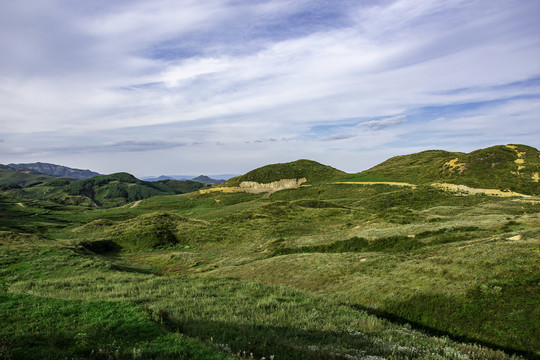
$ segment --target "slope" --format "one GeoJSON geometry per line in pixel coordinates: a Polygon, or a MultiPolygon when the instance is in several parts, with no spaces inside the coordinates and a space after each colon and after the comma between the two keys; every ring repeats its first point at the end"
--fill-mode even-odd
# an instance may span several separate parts
{"type": "Polygon", "coordinates": [[[397,179],[418,184],[427,184],[438,182],[467,185],[472,187],[510,190],[531,195],[540,194],[540,153],[537,149],[524,145],[500,145],[474,151],[470,153],[462,153],[433,150],[407,155],[394,157],[360,174],[386,178],[397,179]]]}
{"type": "MultiPolygon", "coordinates": [[[[55,178],[52,176],[39,173],[32,170],[23,169],[19,170],[16,170],[8,166],[3,165],[0,168],[0,185],[11,185],[8,187],[14,188],[21,187],[25,186],[29,184],[33,184],[53,179],[55,178]]],[[[3,186],[6,188],[8,186],[3,186]]]]}
{"type": "Polygon", "coordinates": [[[198,190],[209,186],[198,182],[170,180],[154,182],[148,182],[142,181],[127,173],[118,173],[114,174],[98,176],[84,180],[78,180],[63,178],[57,178],[46,175],[40,176],[34,175],[33,179],[39,179],[48,180],[29,184],[24,187],[6,184],[1,188],[6,195],[27,199],[47,200],[63,204],[111,207],[118,206],[134,201],[146,199],[152,196],[181,194],[198,190]]]}
{"type": "Polygon", "coordinates": [[[278,181],[284,179],[295,179],[306,178],[308,184],[312,184],[331,180],[339,178],[345,175],[345,173],[329,166],[321,164],[315,161],[302,159],[293,162],[273,164],[261,167],[253,170],[243,175],[228,180],[221,186],[238,186],[241,182],[248,181],[262,183],[268,183],[278,181]]]}

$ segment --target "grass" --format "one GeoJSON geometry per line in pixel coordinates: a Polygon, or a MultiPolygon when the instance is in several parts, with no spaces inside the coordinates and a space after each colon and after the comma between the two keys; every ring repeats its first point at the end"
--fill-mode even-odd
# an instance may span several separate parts
{"type": "Polygon", "coordinates": [[[140,307],[124,302],[65,300],[15,294],[1,294],[0,299],[0,312],[2,319],[2,326],[0,330],[0,357],[4,359],[58,359],[62,358],[87,359],[226,359],[231,357],[219,353],[211,347],[191,338],[169,332],[157,323],[140,307]]]}
{"type": "Polygon", "coordinates": [[[467,185],[478,188],[490,188],[504,190],[508,190],[531,195],[540,195],[540,183],[535,180],[535,174],[540,171],[540,152],[535,148],[523,145],[513,145],[507,146],[499,145],[483,149],[477,150],[467,154],[433,150],[407,155],[394,157],[362,173],[369,177],[394,178],[417,184],[427,184],[435,182],[442,182],[467,185]]]}
{"type": "Polygon", "coordinates": [[[227,180],[222,186],[237,186],[244,181],[252,181],[262,183],[269,183],[274,181],[278,181],[282,179],[292,179],[307,178],[307,184],[312,184],[322,182],[326,182],[332,179],[341,178],[345,173],[329,166],[323,165],[314,161],[304,159],[286,163],[282,163],[269,165],[250,171],[244,175],[227,180]]]}
{"type": "MultiPolygon", "coordinates": [[[[539,263],[540,217],[539,204],[484,196],[459,196],[426,186],[400,188],[389,185],[332,184],[333,180],[299,188],[280,191],[266,197],[256,194],[234,193],[168,195],[144,199],[137,207],[123,206],[110,209],[60,205],[45,201],[0,197],[0,316],[0,354],[5,358],[160,358],[357,359],[487,359],[534,358],[540,356],[538,325],[540,318],[539,263]]],[[[388,181],[392,179],[355,174],[348,181],[388,181]]]]}

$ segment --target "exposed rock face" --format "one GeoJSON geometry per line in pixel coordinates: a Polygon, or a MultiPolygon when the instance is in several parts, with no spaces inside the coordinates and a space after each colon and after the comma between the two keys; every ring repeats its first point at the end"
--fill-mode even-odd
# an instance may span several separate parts
{"type": "Polygon", "coordinates": [[[269,194],[281,190],[288,189],[297,188],[303,183],[308,180],[305,178],[301,178],[299,179],[281,179],[281,180],[268,183],[261,183],[249,181],[245,181],[240,183],[238,187],[217,187],[198,191],[201,193],[221,192],[228,193],[242,192],[253,193],[267,193],[269,194]]]}
{"type": "Polygon", "coordinates": [[[240,183],[239,188],[248,190],[252,190],[249,192],[260,192],[277,191],[285,189],[297,188],[303,183],[307,181],[306,178],[301,178],[299,179],[281,179],[281,180],[268,183],[261,183],[250,181],[245,181],[240,183]]]}

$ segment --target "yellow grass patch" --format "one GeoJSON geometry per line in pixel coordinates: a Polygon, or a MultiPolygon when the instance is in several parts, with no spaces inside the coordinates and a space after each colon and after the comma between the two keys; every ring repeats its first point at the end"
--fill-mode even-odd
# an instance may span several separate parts
{"type": "Polygon", "coordinates": [[[540,182],[540,174],[537,172],[532,175],[532,180],[535,182],[540,182]]]}
{"type": "Polygon", "coordinates": [[[450,191],[456,192],[460,194],[467,195],[484,194],[490,196],[510,197],[517,196],[521,196],[526,197],[526,195],[511,191],[505,191],[497,189],[488,189],[474,188],[463,185],[459,185],[446,183],[433,183],[432,186],[445,190],[450,191]]]}
{"type": "Polygon", "coordinates": [[[243,190],[238,187],[216,187],[214,188],[199,190],[200,195],[201,194],[206,194],[215,192],[230,193],[243,192],[241,191],[243,190]]]}
{"type": "Polygon", "coordinates": [[[506,147],[512,149],[516,149],[517,147],[513,145],[506,145],[506,147]]]}
{"type": "Polygon", "coordinates": [[[540,200],[528,199],[517,199],[521,202],[529,203],[531,204],[540,205],[540,200]]]}
{"type": "Polygon", "coordinates": [[[381,184],[388,185],[399,186],[416,187],[416,185],[414,184],[402,182],[387,182],[382,181],[378,182],[336,182],[333,184],[349,184],[368,185],[374,185],[381,184]]]}
{"type": "Polygon", "coordinates": [[[447,162],[443,165],[443,169],[452,172],[457,169],[461,173],[464,171],[466,163],[459,163],[459,161],[458,157],[447,162]]]}
{"type": "Polygon", "coordinates": [[[516,159],[514,162],[518,164],[522,164],[526,161],[525,160],[520,158],[521,159],[516,159]]]}

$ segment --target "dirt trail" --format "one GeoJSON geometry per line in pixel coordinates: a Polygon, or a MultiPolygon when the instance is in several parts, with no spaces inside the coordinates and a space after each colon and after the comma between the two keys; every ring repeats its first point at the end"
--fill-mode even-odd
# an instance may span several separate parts
{"type": "Polygon", "coordinates": [[[142,201],[143,200],[138,200],[134,202],[130,207],[130,208],[134,208],[138,206],[142,201]]]}
{"type": "MultiPolygon", "coordinates": [[[[468,186],[445,183],[434,183],[430,186],[449,191],[455,192],[461,195],[465,195],[484,194],[489,196],[512,197],[518,196],[526,198],[531,196],[511,191],[505,191],[497,189],[489,189],[473,188],[468,186]]],[[[402,182],[337,182],[333,184],[349,184],[372,185],[381,184],[414,188],[418,185],[402,182]]]]}
{"type": "Polygon", "coordinates": [[[392,182],[376,181],[374,182],[336,182],[333,184],[350,184],[369,185],[375,185],[380,184],[397,186],[416,187],[417,185],[409,183],[401,182],[392,182]]]}

